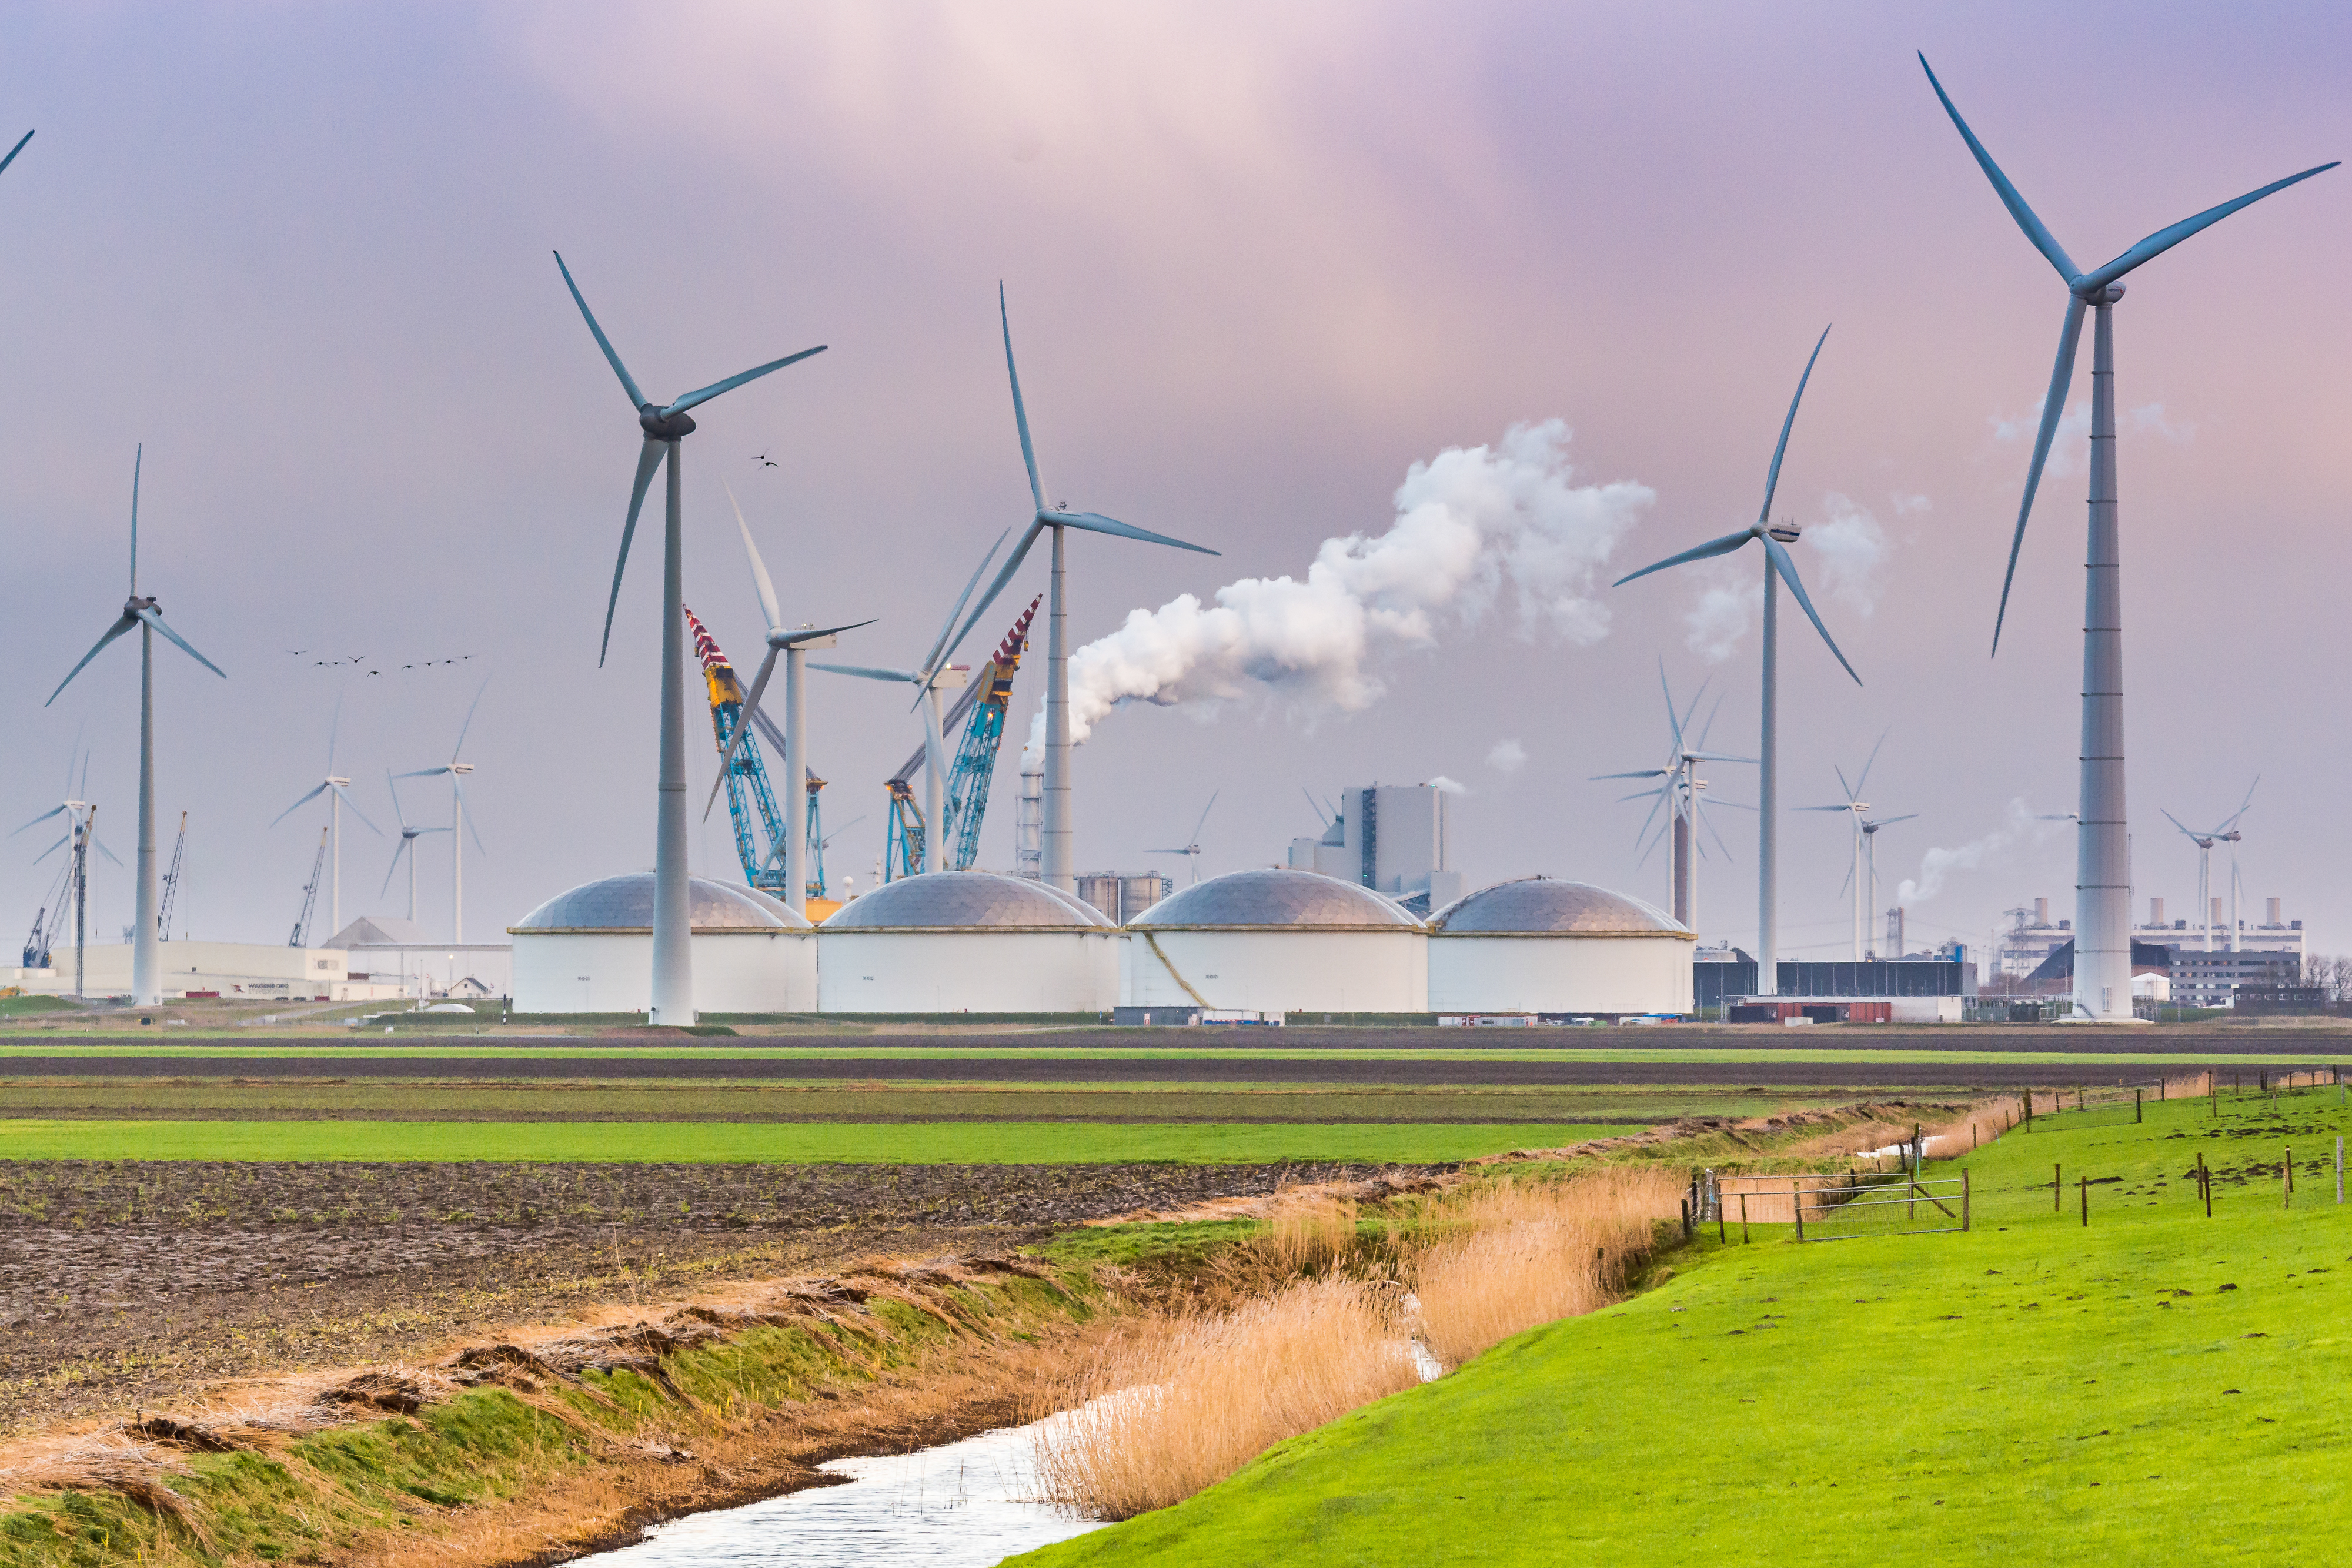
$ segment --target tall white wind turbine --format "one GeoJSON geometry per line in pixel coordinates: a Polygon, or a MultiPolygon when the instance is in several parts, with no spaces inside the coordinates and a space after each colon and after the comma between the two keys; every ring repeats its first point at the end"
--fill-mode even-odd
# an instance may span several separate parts
{"type": "Polygon", "coordinates": [[[1712,731],[1713,711],[1694,741],[1688,734],[1706,683],[1703,682],[1685,710],[1678,714],[1662,659],[1659,673],[1670,732],[1669,751],[1659,767],[1593,777],[1597,780],[1658,779],[1657,787],[1621,799],[1624,800],[1652,799],[1653,804],[1637,833],[1637,842],[1644,841],[1662,805],[1671,810],[1666,831],[1671,835],[1669,907],[1674,918],[1691,931],[1696,931],[1696,860],[1705,854],[1700,831],[1703,821],[1728,858],[1729,852],[1711,822],[1704,822],[1705,780],[1697,777],[1697,764],[1709,761],[1753,763],[1756,759],[1706,751],[1706,735],[1712,731]]]}
{"type": "Polygon", "coordinates": [[[783,747],[786,889],[783,901],[797,914],[805,915],[807,853],[805,827],[807,764],[805,753],[804,653],[810,649],[834,647],[839,633],[875,623],[873,619],[821,629],[806,623],[797,629],[784,626],[779,596],[730,486],[726,488],[740,530],[754,589],[766,627],[766,653],[741,706],[741,717],[722,755],[704,814],[707,820],[747,729],[761,717],[760,702],[781,653],[785,668],[785,716],[783,747]]]}
{"type": "Polygon", "coordinates": [[[2203,928],[2203,951],[2213,951],[2212,900],[2210,892],[2210,854],[2217,842],[2231,844],[2231,903],[2229,925],[2230,950],[2236,951],[2239,946],[2235,847],[2243,836],[2236,825],[2251,807],[2252,798],[2259,783],[2259,775],[2238,810],[2214,828],[2201,831],[2190,829],[2167,810],[2161,813],[2197,846],[2200,852],[2198,905],[2203,928]]]}
{"type": "Polygon", "coordinates": [[[387,770],[387,785],[394,802],[395,817],[401,828],[401,836],[379,894],[388,890],[392,876],[397,872],[404,854],[409,867],[407,918],[413,925],[417,914],[416,855],[414,841],[427,833],[455,831],[450,828],[411,824],[406,820],[397,794],[396,782],[393,775],[387,770]]]}
{"type": "Polygon", "coordinates": [[[1860,685],[1860,678],[1835,643],[1811,604],[1785,545],[1800,536],[1793,522],[1771,523],[1770,509],[1794,420],[1811,371],[1828,334],[1827,327],[1808,361],[1786,416],[1768,474],[1767,486],[1758,521],[1748,528],[1681,552],[1619,580],[1615,587],[1666,568],[1730,553],[1755,540],[1764,550],[1761,657],[1761,737],[1759,770],[1758,990],[1766,996],[1777,991],[1778,936],[1777,899],[1777,588],[1783,580],[1842,666],[1860,685]]]}
{"type": "Polygon", "coordinates": [[[272,828],[312,800],[323,795],[329,797],[331,819],[330,932],[340,933],[343,927],[340,918],[340,819],[341,808],[348,805],[361,822],[381,837],[381,831],[351,801],[347,792],[351,780],[334,773],[334,757],[339,732],[341,700],[339,696],[331,724],[326,774],[321,781],[273,820],[272,828]]]}
{"type": "MultiPolygon", "coordinates": [[[[944,741],[942,692],[964,685],[966,669],[947,663],[952,653],[951,632],[983,573],[1011,530],[1007,529],[992,544],[946,618],[930,650],[920,665],[914,670],[818,663],[810,666],[824,672],[913,685],[916,690],[916,706],[923,714],[925,773],[923,872],[944,870],[948,850],[944,823],[946,751],[944,741]]],[[[1001,575],[988,596],[992,599],[1005,580],[1001,575]]],[[[985,599],[974,614],[988,608],[985,599]]]]}
{"type": "Polygon", "coordinates": [[[2258,200],[2337,165],[2334,161],[2284,178],[2153,233],[2101,267],[2082,270],[2043,225],[1964,120],[1921,54],[1920,61],[1937,95],[2011,215],[2064,282],[2069,298],[2014,532],[1992,642],[1996,652],[2027,522],[2070,385],[2084,313],[2095,311],[2082,711],[2074,1009],[2076,1019],[2121,1023],[2135,1022],[2131,1002],[2129,858],[2124,739],[2119,527],[2116,480],[2113,307],[2125,294],[2122,277],[2174,246],[2258,200]]]}
{"type": "Polygon", "coordinates": [[[1146,852],[1156,854],[1170,854],[1186,857],[1190,867],[1189,884],[1198,884],[1200,858],[1202,852],[1200,838],[1207,819],[1221,790],[1213,791],[1210,800],[1206,805],[1185,847],[1156,849],[1146,852]]]}
{"type": "Polygon", "coordinates": [[[694,1022],[689,913],[685,722],[687,677],[682,589],[682,440],[697,427],[688,411],[737,387],[825,350],[824,344],[767,362],[657,406],[642,393],[589,308],[558,253],[556,259],[571,294],[635,411],[644,435],[614,578],[599,661],[602,665],[634,530],[655,470],[667,459],[656,860],[649,1023],[687,1026],[694,1022]]]}
{"type": "Polygon", "coordinates": [[[1916,818],[1916,812],[1874,820],[1869,816],[1870,803],[1863,798],[1870,771],[1887,735],[1883,732],[1855,779],[1849,784],[1841,768],[1832,766],[1846,799],[1836,804],[1801,808],[1805,811],[1845,813],[1852,820],[1853,851],[1847,882],[1853,897],[1853,954],[1854,962],[1862,962],[1869,956],[1868,936],[1870,914],[1875,907],[1874,836],[1878,831],[1893,823],[1916,818]]]}
{"type": "Polygon", "coordinates": [[[131,515],[130,591],[118,618],[52,694],[49,703],[110,643],[136,626],[141,634],[140,782],[132,959],[132,1005],[152,1007],[161,1001],[154,794],[152,638],[156,631],[218,676],[226,674],[165,623],[154,596],[141,597],[138,587],[138,501],[144,451],[142,443],[134,454],[134,479],[131,515]]]}
{"type": "Polygon", "coordinates": [[[453,790],[453,944],[463,945],[463,903],[462,847],[464,837],[470,833],[479,852],[488,853],[477,830],[467,817],[461,779],[473,771],[473,764],[460,760],[464,741],[488,681],[487,676],[469,708],[448,762],[439,766],[396,775],[401,778],[448,778],[453,790]]]}
{"type": "Polygon", "coordinates": [[[1065,537],[1071,528],[1135,539],[1211,555],[1221,553],[1090,512],[1072,512],[1059,500],[1049,507],[1040,476],[1015,366],[1003,290],[1000,284],[1000,313],[1016,424],[1034,510],[1029,527],[979,606],[946,646],[949,657],[1016,570],[1041,532],[1052,531],[1048,626],[1048,671],[1045,706],[1046,729],[1043,797],[1042,878],[1065,891],[1075,891],[1074,829],[1071,804],[1065,537]]]}

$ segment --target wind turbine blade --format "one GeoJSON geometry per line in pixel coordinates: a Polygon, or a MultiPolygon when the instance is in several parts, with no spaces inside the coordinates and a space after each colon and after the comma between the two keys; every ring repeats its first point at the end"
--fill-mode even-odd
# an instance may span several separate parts
{"type": "Polygon", "coordinates": [[[669,417],[688,411],[729,391],[776,371],[826,350],[828,345],[819,345],[753,368],[720,382],[684,395],[661,411],[662,417],[669,417]]]}
{"type": "Polygon", "coordinates": [[[1785,547],[1766,534],[1762,540],[1772,565],[1840,663],[1859,685],[1863,684],[1858,674],[1839,649],[1810,601],[1785,547]]]}
{"type": "Polygon", "coordinates": [[[2086,306],[2080,297],[2070,293],[2051,383],[2044,399],[2042,418],[2021,500],[2006,571],[1992,647],[1996,653],[2026,525],[2066,398],[2071,391],[2071,379],[2086,306]]]}
{"type": "Polygon", "coordinates": [[[2072,287],[2078,280],[2079,271],[2074,261],[2027,204],[1966,122],[1921,53],[1918,57],[1933,88],[1971,152],[2020,228],[2072,287]]]}
{"type": "Polygon", "coordinates": [[[225,679],[226,674],[168,626],[155,609],[150,605],[138,611],[138,618],[160,632],[205,667],[225,679]]]}
{"type": "Polygon", "coordinates": [[[1659,789],[1646,791],[1640,791],[1618,798],[1615,803],[1624,803],[1642,799],[1661,799],[1668,793],[1667,788],[1663,786],[1659,789]]]}
{"type": "Polygon", "coordinates": [[[136,445],[134,455],[134,483],[131,511],[130,592],[132,597],[137,597],[138,510],[141,475],[143,465],[143,442],[136,445]]]}
{"type": "Polygon", "coordinates": [[[1852,809],[1851,804],[1842,804],[1800,807],[1790,809],[1796,811],[1817,812],[1849,812],[1852,809]]]}
{"type": "Polygon", "coordinates": [[[300,808],[328,790],[331,787],[323,783],[308,791],[269,824],[273,828],[300,808]]]}
{"type": "Polygon", "coordinates": [[[2093,292],[2117,279],[2156,256],[2236,212],[2273,193],[2338,166],[2338,161],[2319,165],[2275,182],[2150,235],[2114,259],[2086,275],[2075,287],[2085,292],[2093,292]]]}
{"type": "Polygon", "coordinates": [[[1000,280],[1000,310],[1008,371],[1021,448],[1036,514],[1045,513],[1044,493],[1034,452],[1032,437],[1019,383],[1009,329],[1009,311],[1006,305],[1004,287],[1000,280]]]}
{"type": "Polygon", "coordinates": [[[368,819],[352,800],[348,790],[340,786],[333,786],[334,791],[344,806],[362,824],[368,827],[371,831],[382,836],[381,830],[368,819]]]}
{"type": "MultiPolygon", "coordinates": [[[[487,849],[479,835],[474,814],[468,810],[465,814],[465,825],[469,836],[477,845],[478,851],[486,855],[487,849]]],[[[461,777],[453,772],[450,776],[453,790],[461,805],[465,800],[463,793],[461,777]]]]}
{"type": "Polygon", "coordinates": [[[387,768],[386,774],[388,790],[394,801],[396,821],[405,832],[410,825],[405,822],[404,812],[399,800],[394,775],[387,768]]]}
{"type": "Polygon", "coordinates": [[[1826,326],[1809,360],[1787,413],[1768,475],[1768,483],[1759,525],[1768,524],[1786,448],[1793,427],[1793,422],[1814,365],[1830,329],[1826,326]]]}
{"type": "Polygon", "coordinates": [[[1302,786],[1302,793],[1308,799],[1310,807],[1315,812],[1319,821],[1328,829],[1328,820],[1321,807],[1315,800],[1311,792],[1302,786]]]}
{"type": "Polygon", "coordinates": [[[121,616],[60,684],[45,706],[54,703],[55,699],[79,673],[108,644],[129,631],[137,622],[135,617],[127,612],[121,616]]]}
{"type": "Polygon", "coordinates": [[[1033,520],[1019,544],[1002,568],[985,593],[971,612],[940,656],[943,659],[951,659],[978,622],[994,601],[1020,566],[1034,541],[1047,525],[1041,518],[1033,520]]]}
{"type": "MultiPolygon", "coordinates": [[[[1699,798],[1699,809],[1696,813],[1708,832],[1714,839],[1727,862],[1736,862],[1736,859],[1721,834],[1720,831],[1706,813],[1705,808],[1709,805],[1719,804],[1739,805],[1739,803],[1711,800],[1702,794],[1699,798]]],[[[1752,806],[1740,808],[1753,810],[1752,806]]]]}
{"type": "Polygon", "coordinates": [[[1683,723],[1679,717],[1661,656],[1658,661],[1658,670],[1675,752],[1679,755],[1683,746],[1683,723]]]}
{"type": "Polygon", "coordinates": [[[1850,796],[1857,796],[1865,789],[1869,774],[1885,740],[1891,732],[1891,726],[1884,731],[1875,744],[1853,789],[1848,792],[1850,796]]]}
{"type": "Polygon", "coordinates": [[[1658,778],[1669,777],[1673,770],[1668,768],[1653,768],[1642,770],[1591,776],[1588,776],[1594,781],[1658,778]]]}
{"type": "Polygon", "coordinates": [[[488,677],[486,676],[469,707],[456,744],[453,747],[451,761],[456,762],[461,754],[465,738],[482,696],[486,692],[488,677]]]}
{"type": "Polygon", "coordinates": [[[2226,831],[2233,827],[2250,808],[2254,792],[2260,782],[2260,776],[2258,775],[2239,809],[2221,824],[2221,831],[2226,831]]]}
{"type": "Polygon", "coordinates": [[[1687,760],[1756,765],[1760,759],[1740,756],[1693,751],[1683,754],[1687,760]]]}
{"type": "Polygon", "coordinates": [[[404,772],[395,776],[401,778],[434,778],[442,776],[452,771],[446,764],[425,769],[404,772]]]}
{"type": "Polygon", "coordinates": [[[771,639],[770,647],[778,647],[800,643],[837,635],[843,632],[877,623],[879,618],[869,618],[860,622],[824,628],[813,628],[792,631],[771,639]]]}
{"type": "Polygon", "coordinates": [[[1212,799],[1202,812],[1190,841],[1196,845],[1206,821],[1221,790],[1213,791],[1212,799]]]}
{"type": "Polygon", "coordinates": [[[815,670],[883,681],[920,685],[925,677],[915,672],[883,668],[811,662],[809,667],[815,670]]]}
{"type": "Polygon", "coordinates": [[[109,861],[121,868],[124,863],[100,841],[97,840],[93,831],[90,837],[90,845],[94,848],[109,861]]]}
{"type": "Polygon", "coordinates": [[[40,814],[12,831],[8,836],[12,838],[18,835],[43,821],[66,812],[70,809],[62,804],[40,814]]]}
{"type": "Polygon", "coordinates": [[[653,475],[663,455],[665,444],[649,435],[644,441],[633,486],[632,496],[618,554],[600,651],[599,666],[603,665],[609,650],[610,632],[617,603],[617,598],[635,530],[653,475]]]}
{"type": "Polygon", "coordinates": [[[1055,511],[1044,514],[1049,522],[1099,533],[1135,539],[1215,556],[1221,552],[1136,527],[1101,515],[1089,512],[1077,513],[1055,511]]]}
{"type": "Polygon", "coordinates": [[[70,842],[72,835],[70,831],[66,837],[62,838],[36,858],[32,863],[37,864],[47,859],[48,855],[70,842]]]}
{"type": "Polygon", "coordinates": [[[926,674],[937,671],[958,616],[962,613],[981,579],[1011,532],[1009,528],[1001,532],[974,570],[961,593],[944,619],[932,648],[919,666],[926,674]]]}
{"type": "Polygon", "coordinates": [[[326,773],[331,776],[334,772],[333,765],[339,732],[341,708],[346,693],[345,689],[339,689],[337,701],[331,720],[330,748],[326,773]]]}
{"type": "Polygon", "coordinates": [[[1637,835],[1637,845],[1642,845],[1644,839],[1648,841],[1641,849],[1637,861],[1637,868],[1645,862],[1648,856],[1665,837],[1671,824],[1671,818],[1665,822],[1658,824],[1659,830],[1655,835],[1650,834],[1651,824],[1656,821],[1659,807],[1664,804],[1668,791],[1662,789],[1657,792],[1659,799],[1654,801],[1637,835]]]}
{"type": "Polygon", "coordinates": [[[1846,801],[1850,804],[1858,798],[1859,791],[1856,786],[1848,783],[1840,766],[1833,764],[1833,772],[1838,779],[1846,801]]]}
{"type": "Polygon", "coordinates": [[[554,254],[564,280],[597,343],[621,382],[634,409],[641,411],[648,406],[648,401],[642,393],[589,308],[569,272],[560,253],[554,254]]]}
{"type": "Polygon", "coordinates": [[[391,880],[396,873],[403,854],[408,852],[413,841],[404,835],[396,847],[380,891],[380,898],[387,893],[391,880]]]}
{"type": "Polygon", "coordinates": [[[1852,884],[1853,880],[1854,867],[1850,859],[1849,866],[1838,891],[1842,896],[1852,884]]]}
{"type": "Polygon", "coordinates": [[[748,716],[756,710],[779,658],[779,651],[772,646],[764,657],[749,695],[742,703],[740,710],[745,716],[745,722],[739,722],[722,752],[710,795],[706,804],[703,819],[707,821],[733,759],[749,728],[748,716]]]}
{"type": "Polygon", "coordinates": [[[4,171],[14,160],[34,135],[34,131],[29,131],[13,146],[5,157],[0,157],[0,171],[4,171]]]}
{"type": "Polygon", "coordinates": [[[2189,830],[2167,810],[2160,809],[2160,813],[2179,831],[2193,840],[2199,836],[2189,830]]]}
{"type": "Polygon", "coordinates": [[[1905,821],[1914,820],[1920,814],[1916,813],[1905,813],[1895,816],[1875,820],[1871,825],[1874,828],[1880,828],[1905,821]]]}
{"type": "Polygon", "coordinates": [[[780,755],[787,749],[782,733],[763,709],[752,709],[751,715],[751,720],[761,733],[780,755]]]}
{"type": "Polygon", "coordinates": [[[721,480],[735,513],[745,548],[755,591],[765,622],[771,633],[782,629],[782,620],[780,603],[772,579],[757,549],[731,486],[721,480]]]}
{"type": "MultiPolygon", "coordinates": [[[[1707,743],[1707,737],[1711,733],[1712,726],[1720,711],[1726,694],[1718,694],[1715,703],[1710,708],[1708,717],[1699,731],[1698,745],[1703,748],[1707,743]]],[[[1753,760],[1738,758],[1719,758],[1725,760],[1753,760]]],[[[1702,756],[1700,759],[1717,759],[1702,756]]],[[[1695,695],[1693,707],[1695,712],[1696,699],[1695,695]]],[[[1703,682],[1701,690],[1704,691],[1706,683],[1703,682]]]]}
{"type": "Polygon", "coordinates": [[[1755,537],[1752,530],[1744,529],[1737,534],[1723,537],[1667,558],[1618,580],[1612,586],[1619,586],[1667,568],[1728,553],[1740,548],[1755,537]]]}

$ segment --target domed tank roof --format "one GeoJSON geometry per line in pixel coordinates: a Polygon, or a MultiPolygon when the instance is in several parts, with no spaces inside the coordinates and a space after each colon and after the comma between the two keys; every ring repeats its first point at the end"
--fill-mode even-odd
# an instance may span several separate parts
{"type": "Polygon", "coordinates": [[[892,881],[850,902],[823,923],[824,932],[907,930],[1067,931],[1111,928],[1112,923],[1091,906],[1034,880],[987,872],[932,872],[892,881]]]}
{"type": "Polygon", "coordinates": [[[1309,872],[1277,867],[1229,873],[1186,888],[1150,906],[1129,923],[1132,926],[1165,929],[1237,928],[1356,930],[1417,929],[1421,924],[1396,903],[1362,885],[1309,872]]]}
{"type": "MultiPolygon", "coordinates": [[[[547,901],[508,928],[510,934],[590,933],[650,933],[653,922],[655,873],[645,872],[606,878],[574,887],[547,901]]],[[[689,926],[695,932],[808,930],[814,927],[780,901],[756,890],[699,877],[688,877],[689,926]]]]}
{"type": "Polygon", "coordinates": [[[1429,923],[1433,936],[1569,935],[1572,936],[1691,935],[1666,913],[1639,899],[1584,883],[1538,876],[1500,883],[1464,896],[1437,913],[1429,923]]]}

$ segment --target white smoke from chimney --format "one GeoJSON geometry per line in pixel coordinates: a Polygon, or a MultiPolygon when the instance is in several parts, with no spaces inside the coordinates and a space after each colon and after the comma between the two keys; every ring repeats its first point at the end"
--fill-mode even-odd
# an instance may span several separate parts
{"type": "Polygon", "coordinates": [[[2000,859],[2009,849],[2025,840],[2040,845],[2061,832],[2060,820],[2032,813],[2021,797],[2009,801],[2002,825],[1986,835],[1957,848],[1932,847],[1923,854],[1919,877],[1900,880],[1896,901],[1908,906],[1932,900],[1943,891],[1951,872],[1974,871],[2000,859]]]}
{"type": "MultiPolygon", "coordinates": [[[[1288,576],[1244,579],[1217,590],[1213,605],[1183,593],[1155,611],[1132,610],[1119,629],[1076,650],[1070,658],[1070,732],[1074,744],[1121,702],[1213,706],[1255,697],[1280,698],[1302,715],[1361,712],[1384,693],[1377,661],[1397,649],[1433,647],[1445,629],[1472,625],[1495,605],[1508,581],[1523,637],[1542,630],[1580,647],[1607,635],[1610,612],[1596,598],[1601,569],[1655,495],[1633,480],[1579,486],[1566,454],[1570,430],[1558,419],[1514,426],[1492,447],[1452,448],[1412,467],[1394,497],[1395,518],[1384,533],[1325,539],[1302,581],[1288,576]]],[[[1043,708],[1034,716],[1024,755],[1043,751],[1043,708]]]]}

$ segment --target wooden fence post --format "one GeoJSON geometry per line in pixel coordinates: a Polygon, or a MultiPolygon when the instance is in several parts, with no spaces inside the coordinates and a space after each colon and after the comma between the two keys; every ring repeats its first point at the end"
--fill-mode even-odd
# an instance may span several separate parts
{"type": "Polygon", "coordinates": [[[2206,1216],[2210,1220],[2212,1217],[2212,1199],[2211,1176],[2200,1150],[2199,1156],[2199,1169],[2200,1186],[2203,1199],[2206,1216]]]}
{"type": "Polygon", "coordinates": [[[2063,1173],[2061,1165],[2053,1162],[2053,1212],[2062,1212],[2063,1201],[2063,1173]]]}
{"type": "Polygon", "coordinates": [[[2336,1201],[2340,1206],[2344,1201],[2344,1138],[2339,1134],[2336,1141],[2336,1201]]]}
{"type": "Polygon", "coordinates": [[[1963,1186],[1961,1216],[1963,1222],[1961,1228],[1965,1233],[1971,1228],[1970,1172],[1964,1167],[1961,1176],[1963,1186]]]}
{"type": "Polygon", "coordinates": [[[2285,1157],[2283,1163],[2283,1207],[2291,1208],[2294,1182],[2294,1170],[2291,1147],[2285,1150],[2285,1157]]]}
{"type": "Polygon", "coordinates": [[[2088,1228],[2087,1176],[2079,1177],[2080,1186],[2082,1225],[2088,1228]]]}
{"type": "Polygon", "coordinates": [[[1739,1196],[1743,1224],[1743,1244],[1748,1244],[1751,1240],[1747,1193],[1743,1186],[1739,1196]]]}
{"type": "Polygon", "coordinates": [[[2144,1123],[2144,1114],[2142,1103],[2142,1091],[2135,1089],[2135,1124],[2144,1123]]]}
{"type": "Polygon", "coordinates": [[[1796,1238],[1801,1242],[1804,1239],[1801,1207],[1801,1183],[1792,1185],[1792,1211],[1794,1215],[1796,1238]]]}

